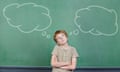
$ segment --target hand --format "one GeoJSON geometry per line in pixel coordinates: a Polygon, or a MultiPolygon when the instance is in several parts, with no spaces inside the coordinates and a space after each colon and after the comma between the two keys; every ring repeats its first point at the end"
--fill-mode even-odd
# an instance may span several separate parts
{"type": "Polygon", "coordinates": [[[69,62],[64,62],[65,66],[70,65],[72,64],[69,62]]]}
{"type": "Polygon", "coordinates": [[[60,68],[65,70],[69,70],[67,66],[62,66],[64,67],[60,67],[60,68]]]}
{"type": "Polygon", "coordinates": [[[66,69],[66,67],[64,66],[59,68],[66,69]]]}

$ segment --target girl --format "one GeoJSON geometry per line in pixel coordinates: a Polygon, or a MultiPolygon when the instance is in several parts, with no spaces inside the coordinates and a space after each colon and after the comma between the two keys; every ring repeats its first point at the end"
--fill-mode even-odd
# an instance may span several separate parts
{"type": "Polygon", "coordinates": [[[56,43],[56,45],[52,52],[51,62],[52,68],[52,72],[73,72],[73,71],[76,67],[76,65],[78,54],[75,48],[69,45],[68,42],[68,37],[67,33],[63,30],[59,30],[57,31],[56,31],[54,35],[54,39],[56,43]]]}

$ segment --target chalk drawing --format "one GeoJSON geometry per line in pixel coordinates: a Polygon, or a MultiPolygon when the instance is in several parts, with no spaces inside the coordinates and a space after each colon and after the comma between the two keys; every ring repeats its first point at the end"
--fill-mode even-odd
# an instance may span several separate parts
{"type": "MultiPolygon", "coordinates": [[[[118,20],[117,12],[113,9],[109,9],[102,6],[95,5],[91,5],[85,8],[78,9],[75,14],[74,21],[75,25],[78,27],[79,31],[84,32],[82,33],[87,33],[98,36],[100,35],[107,36],[112,36],[117,34],[119,29],[118,26],[117,20],[118,20]],[[99,14],[101,12],[105,13],[103,12],[107,13],[106,17],[107,16],[111,15],[109,16],[114,18],[110,18],[115,21],[114,22],[112,25],[112,26],[114,30],[111,32],[107,33],[97,29],[96,27],[95,29],[93,25],[93,28],[91,23],[91,28],[89,24],[90,29],[89,27],[86,31],[84,27],[83,29],[83,25],[86,25],[81,23],[82,20],[80,19],[84,18],[84,15],[88,16],[89,15],[94,14],[92,15],[96,14],[93,12],[95,12],[97,13],[95,17],[93,18],[91,16],[91,19],[94,19],[98,17],[98,16],[102,14],[103,13],[99,14]],[[95,11],[100,11],[98,12],[95,11]]],[[[108,26],[107,25],[106,30],[108,28],[109,30],[109,23],[108,26]]],[[[105,15],[104,17],[104,13],[102,17],[103,17],[104,20],[105,15]]],[[[84,21],[87,23],[87,20],[84,21]]],[[[102,20],[98,20],[98,22],[100,21],[102,20]]],[[[102,24],[105,25],[105,23],[102,24]]],[[[91,20],[93,21],[95,20],[91,20]]],[[[112,20],[108,20],[110,21],[112,20]]],[[[72,32],[71,34],[73,34],[72,32]]]]}
{"type": "Polygon", "coordinates": [[[31,33],[35,31],[44,31],[48,29],[51,25],[52,23],[52,19],[50,15],[50,11],[47,7],[40,5],[38,5],[34,3],[25,3],[21,4],[15,3],[11,3],[13,4],[10,4],[4,7],[3,10],[3,15],[7,21],[7,22],[10,26],[19,30],[20,32],[25,33],[31,33]],[[26,11],[29,9],[29,11],[27,13],[31,14],[26,16],[24,15],[26,15],[26,11]],[[24,24],[25,25],[26,25],[26,29],[25,28],[24,24]],[[38,14],[36,16],[35,13],[36,13],[38,14]],[[26,23],[27,23],[28,23],[27,26],[26,23]],[[40,12],[38,13],[36,12],[40,12]],[[32,18],[33,16],[33,20],[32,18]],[[44,18],[41,18],[42,17],[44,18]],[[43,26],[44,25],[46,26],[43,26]]]}

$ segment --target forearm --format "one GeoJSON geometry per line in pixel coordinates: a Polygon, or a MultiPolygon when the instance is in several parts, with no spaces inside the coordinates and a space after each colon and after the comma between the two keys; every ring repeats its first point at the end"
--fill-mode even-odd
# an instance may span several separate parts
{"type": "Polygon", "coordinates": [[[74,56],[72,59],[71,65],[61,67],[62,69],[69,70],[74,70],[76,67],[76,58],[74,56]]]}
{"type": "Polygon", "coordinates": [[[73,65],[69,65],[67,66],[59,67],[66,70],[73,70],[77,67],[73,65]]]}
{"type": "Polygon", "coordinates": [[[58,67],[62,67],[70,65],[68,62],[56,62],[51,66],[58,67]]]}

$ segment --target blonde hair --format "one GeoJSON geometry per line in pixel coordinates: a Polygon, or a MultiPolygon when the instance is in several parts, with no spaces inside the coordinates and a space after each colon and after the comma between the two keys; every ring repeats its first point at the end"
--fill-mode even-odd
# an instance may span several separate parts
{"type": "Polygon", "coordinates": [[[68,37],[68,35],[66,31],[64,30],[57,30],[54,34],[53,38],[56,43],[57,43],[56,37],[58,33],[59,34],[61,33],[65,34],[66,37],[68,37]]]}

